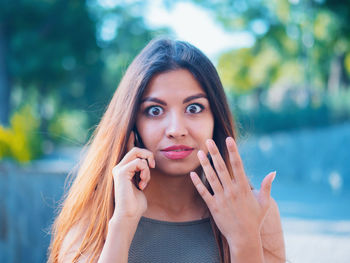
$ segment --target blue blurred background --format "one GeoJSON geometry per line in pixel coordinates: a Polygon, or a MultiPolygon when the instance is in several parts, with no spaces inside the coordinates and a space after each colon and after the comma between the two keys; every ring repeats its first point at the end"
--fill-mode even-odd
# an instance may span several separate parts
{"type": "Polygon", "coordinates": [[[274,169],[278,173],[271,192],[280,207],[287,251],[287,259],[291,262],[350,262],[350,1],[306,0],[244,0],[226,1],[190,0],[186,1],[90,0],[84,1],[52,0],[12,1],[6,0],[0,2],[0,262],[46,262],[46,253],[50,238],[50,227],[64,189],[65,178],[79,159],[81,148],[92,133],[129,63],[149,40],[157,36],[168,36],[188,41],[201,49],[215,64],[222,79],[239,132],[239,146],[247,174],[257,189],[263,176],[274,169]]]}

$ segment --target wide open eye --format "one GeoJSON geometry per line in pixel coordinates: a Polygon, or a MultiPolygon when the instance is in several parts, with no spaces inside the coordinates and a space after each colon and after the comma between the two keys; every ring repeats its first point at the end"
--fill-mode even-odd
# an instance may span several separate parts
{"type": "Polygon", "coordinates": [[[147,108],[146,111],[147,115],[154,117],[161,115],[163,113],[163,109],[159,106],[151,106],[147,108]]]}
{"type": "Polygon", "coordinates": [[[201,104],[197,104],[197,103],[195,104],[191,104],[186,108],[186,112],[193,114],[200,113],[204,108],[201,104]]]}

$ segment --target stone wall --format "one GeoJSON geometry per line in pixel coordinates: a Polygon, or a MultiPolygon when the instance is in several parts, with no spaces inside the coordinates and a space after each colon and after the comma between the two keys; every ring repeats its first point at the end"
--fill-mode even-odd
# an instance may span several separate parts
{"type": "Polygon", "coordinates": [[[50,172],[32,167],[19,167],[9,164],[2,163],[0,166],[0,263],[33,263],[46,262],[46,257],[48,245],[50,241],[50,226],[53,220],[54,215],[54,211],[63,192],[64,181],[67,173],[61,172],[50,172]]]}

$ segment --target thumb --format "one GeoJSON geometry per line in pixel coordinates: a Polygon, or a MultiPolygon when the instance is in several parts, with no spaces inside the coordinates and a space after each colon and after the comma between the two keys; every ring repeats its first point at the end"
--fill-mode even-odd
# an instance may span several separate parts
{"type": "Polygon", "coordinates": [[[276,174],[276,171],[269,173],[263,180],[261,184],[261,187],[259,193],[259,200],[263,208],[268,208],[270,201],[271,189],[272,183],[275,178],[276,174]]]}

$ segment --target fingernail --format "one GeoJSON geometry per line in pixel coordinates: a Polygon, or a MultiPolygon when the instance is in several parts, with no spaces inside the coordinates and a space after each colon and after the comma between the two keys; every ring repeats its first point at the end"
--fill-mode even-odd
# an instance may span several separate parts
{"type": "Polygon", "coordinates": [[[195,181],[195,174],[196,176],[195,172],[190,172],[190,176],[192,181],[195,181]]]}
{"type": "Polygon", "coordinates": [[[276,171],[273,172],[274,174],[272,178],[272,182],[273,182],[276,176],[276,171]]]}
{"type": "Polygon", "coordinates": [[[207,145],[211,147],[213,147],[215,143],[212,139],[208,139],[207,141],[207,145]]]}
{"type": "Polygon", "coordinates": [[[197,155],[200,160],[204,160],[205,159],[205,155],[203,151],[199,150],[197,153],[197,155]]]}
{"type": "Polygon", "coordinates": [[[140,189],[143,190],[145,188],[146,184],[145,182],[141,182],[140,185],[140,189]]]}
{"type": "Polygon", "coordinates": [[[226,139],[226,143],[229,148],[232,149],[233,149],[234,143],[235,143],[233,138],[231,137],[227,137],[226,139]]]}

